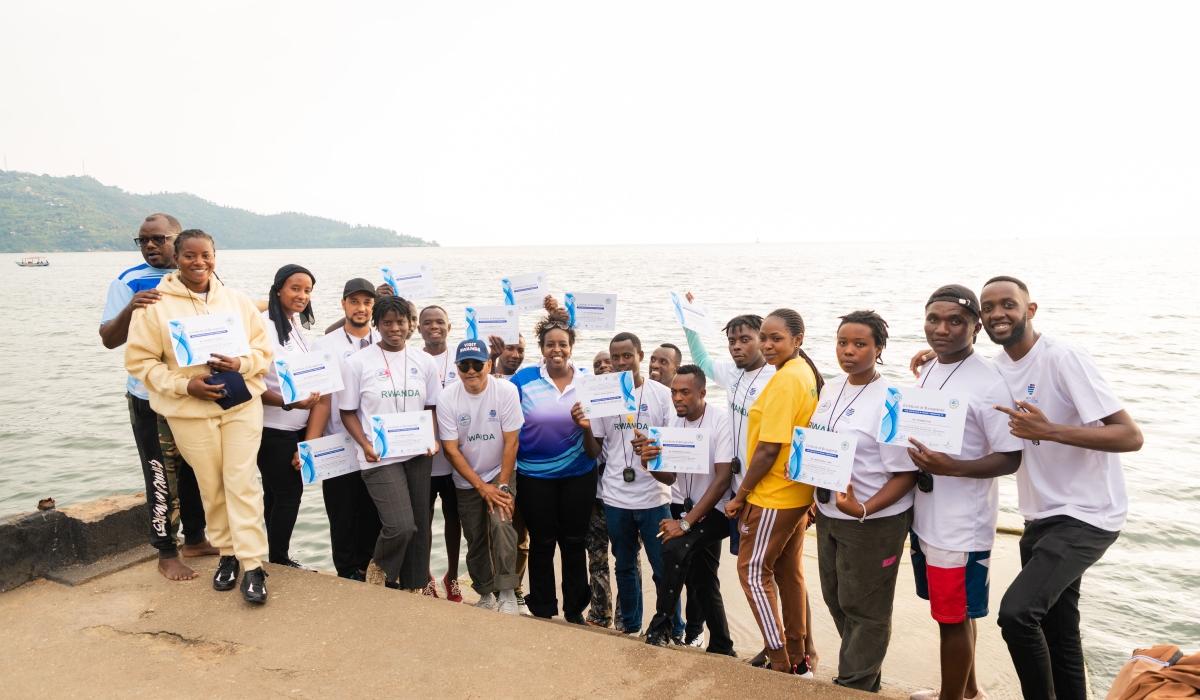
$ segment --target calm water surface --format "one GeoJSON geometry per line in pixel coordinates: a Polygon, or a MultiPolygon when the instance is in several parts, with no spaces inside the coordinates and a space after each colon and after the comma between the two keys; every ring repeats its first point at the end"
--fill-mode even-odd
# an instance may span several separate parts
{"type": "MultiPolygon", "coordinates": [[[[1169,241],[1136,246],[1018,241],[993,244],[848,244],[255,251],[219,251],[218,272],[227,285],[264,299],[276,268],[287,263],[305,264],[318,277],[313,302],[321,328],[340,316],[338,298],[345,279],[357,276],[379,279],[382,264],[428,260],[433,266],[442,295],[425,301],[451,310],[453,342],[463,337],[462,308],[467,303],[501,303],[499,277],[545,269],[555,295],[568,291],[617,293],[619,330],[635,331],[649,347],[665,341],[687,348],[669,308],[668,290],[692,289],[721,318],[787,306],[800,310],[808,325],[805,347],[828,377],[837,371],[832,340],[839,315],[859,308],[877,309],[890,323],[892,336],[883,373],[906,382],[906,359],[923,343],[923,302],[937,286],[957,281],[977,289],[992,274],[1012,274],[1028,282],[1040,307],[1036,328],[1086,346],[1147,435],[1143,451],[1123,457],[1131,501],[1129,523],[1119,540],[1085,578],[1083,606],[1085,643],[1094,678],[1105,688],[1132,647],[1168,642],[1195,649],[1200,640],[1200,471],[1197,467],[1200,373],[1190,355],[1200,344],[1200,254],[1192,247],[1169,241]]],[[[107,287],[116,274],[142,261],[137,252],[53,254],[51,268],[18,269],[15,255],[0,255],[0,358],[0,448],[0,516],[33,510],[39,498],[51,496],[65,506],[116,492],[139,493],[144,489],[125,405],[122,352],[103,349],[97,331],[107,287]]],[[[321,489],[307,488],[292,545],[292,555],[305,563],[332,570],[321,489]]],[[[606,344],[608,334],[583,333],[574,351],[577,360],[587,363],[606,344]]],[[[1010,477],[1001,484],[1002,506],[1008,519],[1016,516],[1016,486],[1010,477]]],[[[439,578],[446,562],[440,524],[435,526],[434,568],[439,578]]],[[[999,351],[981,334],[981,350],[988,357],[999,351]]],[[[722,345],[710,340],[709,353],[723,358],[722,345]]],[[[521,321],[527,335],[536,319],[530,313],[521,321]]]]}

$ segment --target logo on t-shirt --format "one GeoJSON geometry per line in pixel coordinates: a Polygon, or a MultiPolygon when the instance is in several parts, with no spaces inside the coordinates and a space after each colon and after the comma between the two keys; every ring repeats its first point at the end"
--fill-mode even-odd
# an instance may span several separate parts
{"type": "Polygon", "coordinates": [[[414,375],[418,374],[418,369],[415,367],[411,368],[410,369],[410,374],[414,375]]]}
{"type": "MultiPolygon", "coordinates": [[[[378,381],[386,381],[389,377],[389,371],[385,368],[377,370],[375,375],[378,381]]],[[[349,353],[346,355],[349,356],[349,353]]]]}
{"type": "Polygon", "coordinates": [[[823,413],[829,410],[831,406],[831,400],[827,400],[821,404],[817,409],[817,413],[823,413]]]}
{"type": "Polygon", "coordinates": [[[648,412],[648,405],[643,403],[642,405],[641,403],[640,410],[643,412],[648,412]]]}
{"type": "Polygon", "coordinates": [[[754,387],[750,387],[748,394],[749,396],[753,396],[757,393],[758,389],[754,387]]]}
{"type": "Polygon", "coordinates": [[[466,427],[470,425],[472,420],[469,413],[464,413],[459,415],[458,422],[461,427],[466,427]]]}
{"type": "Polygon", "coordinates": [[[1027,402],[1033,404],[1038,403],[1037,399],[1033,396],[1036,388],[1036,383],[1031,383],[1026,387],[1027,397],[1028,397],[1027,402]]]}
{"type": "Polygon", "coordinates": [[[498,420],[497,413],[495,409],[491,409],[488,413],[488,422],[494,422],[498,420]]]}
{"type": "Polygon", "coordinates": [[[844,413],[846,417],[852,416],[855,412],[856,409],[852,408],[845,409],[847,410],[844,413]]]}

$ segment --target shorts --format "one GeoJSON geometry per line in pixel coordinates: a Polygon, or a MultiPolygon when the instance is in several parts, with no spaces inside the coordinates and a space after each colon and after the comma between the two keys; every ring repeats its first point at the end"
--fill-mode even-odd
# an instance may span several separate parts
{"type": "Polygon", "coordinates": [[[931,615],[938,623],[957,624],[966,620],[985,617],[988,613],[990,574],[990,550],[978,552],[955,552],[940,549],[921,543],[915,532],[910,532],[911,559],[913,564],[917,595],[931,603],[931,615]]]}

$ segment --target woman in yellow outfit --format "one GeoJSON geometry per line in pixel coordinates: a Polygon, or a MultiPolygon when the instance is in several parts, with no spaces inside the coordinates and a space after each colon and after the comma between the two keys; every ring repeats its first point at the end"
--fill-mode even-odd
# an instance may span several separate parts
{"type": "Polygon", "coordinates": [[[222,554],[213,582],[215,590],[233,590],[240,568],[245,570],[240,589],[247,602],[265,603],[267,595],[261,561],[269,549],[263,526],[263,493],[258,479],[256,460],[263,429],[263,409],[260,396],[265,390],[263,376],[268,370],[274,350],[260,311],[244,294],[224,286],[215,276],[216,252],[211,236],[195,228],[178,234],[173,248],[178,270],[162,277],[157,288],[163,295],[158,303],[134,310],[130,326],[125,361],[128,372],[143,382],[149,391],[151,408],[168,420],[181,454],[193,468],[200,488],[211,542],[222,554]],[[169,320],[208,314],[226,314],[240,322],[249,343],[250,353],[237,358],[213,354],[207,364],[181,367],[176,360],[169,320]],[[241,377],[227,375],[227,385],[206,383],[212,372],[235,373],[241,377]],[[244,401],[225,409],[216,402],[228,397],[244,401]]]}
{"type": "Polygon", "coordinates": [[[725,506],[729,518],[740,518],[738,565],[740,581],[764,638],[773,670],[812,678],[805,652],[807,606],[801,557],[809,512],[813,499],[813,486],[787,480],[787,470],[794,427],[806,427],[814,410],[823,380],[812,361],[801,348],[805,331],[802,316],[791,309],[778,309],[764,319],[759,332],[760,348],[767,362],[777,369],[748,413],[747,453],[750,457],[746,474],[734,498],[725,506]],[[782,621],[777,612],[777,595],[782,608],[782,621]]]}

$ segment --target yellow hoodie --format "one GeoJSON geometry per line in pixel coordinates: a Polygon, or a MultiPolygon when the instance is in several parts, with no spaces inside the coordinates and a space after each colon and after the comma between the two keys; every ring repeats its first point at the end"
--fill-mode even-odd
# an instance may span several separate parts
{"type": "Polygon", "coordinates": [[[162,277],[156,289],[164,295],[157,303],[134,310],[130,324],[125,355],[125,365],[129,374],[141,380],[149,391],[151,408],[164,417],[204,418],[218,416],[224,411],[216,402],[200,400],[187,394],[187,384],[192,378],[211,371],[207,365],[179,367],[173,353],[168,320],[207,313],[232,312],[240,315],[251,349],[250,356],[242,356],[240,369],[251,395],[257,399],[265,390],[263,375],[268,371],[274,351],[261,313],[250,299],[240,292],[224,286],[215,276],[211,276],[207,301],[186,289],[177,271],[162,277]]]}

